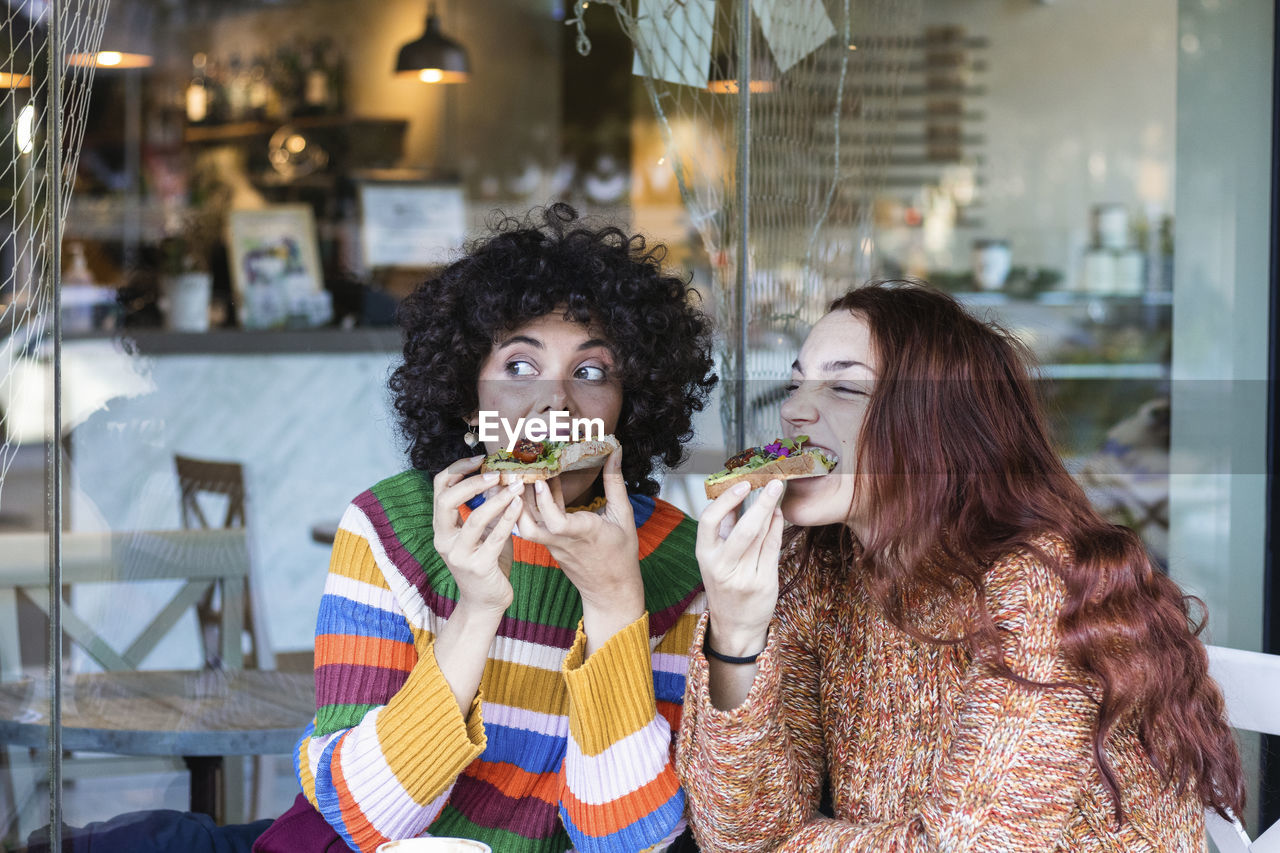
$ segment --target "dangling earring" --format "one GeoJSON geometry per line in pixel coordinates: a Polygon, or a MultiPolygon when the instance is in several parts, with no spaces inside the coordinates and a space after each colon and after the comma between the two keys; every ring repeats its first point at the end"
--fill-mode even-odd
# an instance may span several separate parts
{"type": "Polygon", "coordinates": [[[464,417],[464,422],[467,423],[468,429],[463,438],[464,442],[468,448],[473,449],[476,447],[479,442],[479,438],[475,432],[473,426],[464,417]]]}

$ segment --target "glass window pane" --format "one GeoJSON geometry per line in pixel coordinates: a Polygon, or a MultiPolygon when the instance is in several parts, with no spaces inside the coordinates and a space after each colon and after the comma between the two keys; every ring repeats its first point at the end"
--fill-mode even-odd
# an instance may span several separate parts
{"type": "MultiPolygon", "coordinates": [[[[806,327],[842,289],[873,276],[923,278],[1015,332],[1035,354],[1063,456],[1107,517],[1134,527],[1169,574],[1208,603],[1211,642],[1254,650],[1262,646],[1269,316],[1273,8],[1250,0],[1074,0],[1070,3],[924,0],[849,5],[825,0],[813,44],[790,43],[753,17],[753,147],[745,344],[737,336],[737,102],[723,76],[737,36],[734,3],[686,3],[656,31],[626,31],[610,3],[498,0],[438,3],[435,27],[467,52],[467,78],[395,73],[401,50],[429,30],[421,2],[147,3],[111,2],[94,65],[92,97],[74,100],[85,144],[74,165],[63,252],[62,435],[53,436],[50,313],[34,306],[38,209],[23,180],[42,168],[19,134],[31,88],[0,89],[15,169],[0,178],[0,406],[4,412],[0,536],[48,532],[52,442],[64,453],[64,672],[73,722],[93,731],[95,708],[146,716],[168,702],[179,719],[151,718],[146,748],[106,736],[67,749],[63,809],[71,826],[141,809],[207,807],[228,823],[281,814],[299,790],[289,753],[314,709],[315,624],[338,520],[354,495],[408,466],[386,382],[401,356],[396,305],[502,212],[517,215],[555,200],[669,245],[668,264],[688,273],[721,323],[724,383],[696,423],[693,459],[665,480],[664,495],[695,513],[703,504],[701,482],[736,441],[734,367],[744,365],[743,428],[751,443],[776,435],[780,387],[806,327]],[[194,747],[169,729],[188,725],[222,761],[183,762],[194,747]],[[709,69],[720,83],[686,80],[709,69]]],[[[32,601],[18,603],[21,655],[3,682],[26,676],[35,712],[46,707],[47,624],[32,601]]],[[[47,784],[9,836],[6,843],[47,819],[47,784]]],[[[9,780],[21,777],[11,747],[9,780]]],[[[47,555],[27,561],[47,573],[47,555]]]]}

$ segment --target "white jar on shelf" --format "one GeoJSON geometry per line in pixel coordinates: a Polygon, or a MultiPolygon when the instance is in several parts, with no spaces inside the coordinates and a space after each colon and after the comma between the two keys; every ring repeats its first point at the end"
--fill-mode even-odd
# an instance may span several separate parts
{"type": "Polygon", "coordinates": [[[1106,203],[1093,206],[1093,217],[1094,245],[1099,248],[1117,250],[1129,248],[1131,242],[1128,210],[1124,205],[1116,203],[1106,203]]]}
{"type": "Polygon", "coordinates": [[[1110,294],[1115,292],[1117,276],[1117,265],[1115,253],[1105,248],[1091,248],[1085,252],[1083,263],[1081,291],[1093,294],[1110,294]]]}
{"type": "Polygon", "coordinates": [[[1128,248],[1114,252],[1115,272],[1113,290],[1115,294],[1125,296],[1139,296],[1144,292],[1145,278],[1145,260],[1142,252],[1135,248],[1128,248]]]}
{"type": "Polygon", "coordinates": [[[979,239],[973,241],[971,259],[973,276],[978,289],[986,291],[995,291],[1003,287],[1011,269],[1011,251],[1008,241],[995,239],[979,239]]]}

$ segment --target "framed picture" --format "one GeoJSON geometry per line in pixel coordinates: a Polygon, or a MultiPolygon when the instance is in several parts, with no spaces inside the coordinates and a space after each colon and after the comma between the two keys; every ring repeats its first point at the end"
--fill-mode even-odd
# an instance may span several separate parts
{"type": "Polygon", "coordinates": [[[232,282],[240,323],[245,328],[273,328],[286,325],[294,317],[301,317],[303,326],[315,312],[315,304],[329,295],[324,290],[313,212],[308,204],[289,204],[249,210],[233,210],[228,215],[227,236],[232,282]]]}
{"type": "Polygon", "coordinates": [[[366,181],[359,184],[361,219],[361,246],[366,270],[391,267],[424,268],[447,263],[463,244],[466,230],[466,209],[463,188],[458,184],[403,181],[366,181]]]}

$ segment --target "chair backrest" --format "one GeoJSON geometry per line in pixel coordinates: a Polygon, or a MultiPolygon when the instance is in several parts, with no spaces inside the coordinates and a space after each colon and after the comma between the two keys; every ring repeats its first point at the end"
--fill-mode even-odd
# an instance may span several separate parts
{"type": "MultiPolygon", "coordinates": [[[[175,454],[174,459],[180,494],[180,510],[184,528],[211,529],[202,498],[214,497],[225,500],[226,508],[221,527],[226,528],[245,528],[247,515],[244,467],[240,462],[204,459],[175,454]]],[[[267,630],[261,623],[260,609],[254,606],[254,582],[250,577],[244,602],[243,629],[248,648],[243,652],[243,667],[248,668],[274,668],[274,656],[265,639],[267,630]]],[[[218,650],[223,644],[219,635],[222,604],[212,590],[196,604],[207,666],[215,669],[223,666],[218,650]]]]}
{"type": "MultiPolygon", "coordinates": [[[[1234,728],[1280,736],[1280,656],[1208,645],[1210,673],[1220,686],[1225,699],[1229,722],[1234,728]]],[[[1206,813],[1206,829],[1221,853],[1280,853],[1280,822],[1272,826],[1252,842],[1238,820],[1227,822],[1210,809],[1206,813]]]]}
{"type": "Polygon", "coordinates": [[[175,454],[175,466],[180,488],[181,511],[183,528],[211,528],[200,502],[201,495],[213,494],[227,497],[227,504],[225,518],[220,526],[224,528],[244,527],[246,522],[244,474],[242,465],[236,462],[207,460],[175,454]]]}
{"type": "MultiPolygon", "coordinates": [[[[216,588],[226,605],[221,613],[222,661],[227,668],[240,668],[243,607],[249,574],[249,555],[243,529],[226,530],[154,531],[103,533],[63,533],[61,540],[62,586],[165,580],[185,581],[129,645],[122,649],[112,645],[65,601],[60,617],[66,635],[106,670],[134,670],[207,591],[216,588]]],[[[21,595],[49,614],[48,533],[17,533],[0,536],[0,679],[11,680],[22,676],[17,617],[17,595],[21,595]]]]}

